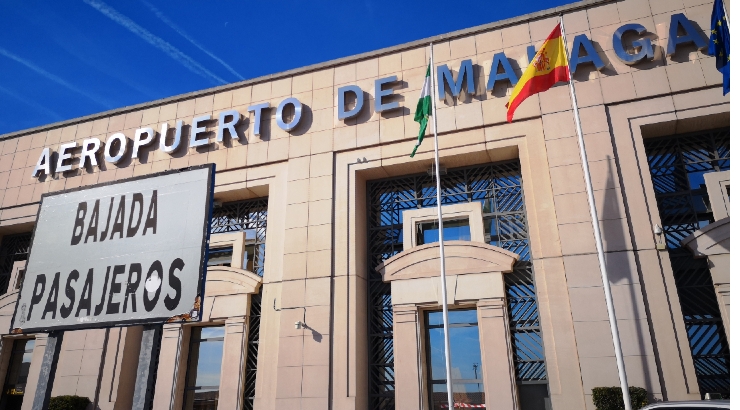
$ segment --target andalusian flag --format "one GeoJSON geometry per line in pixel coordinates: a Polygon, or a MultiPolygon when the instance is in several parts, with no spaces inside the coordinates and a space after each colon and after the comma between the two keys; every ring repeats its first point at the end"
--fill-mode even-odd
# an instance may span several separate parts
{"type": "Polygon", "coordinates": [[[565,45],[562,39],[560,24],[558,24],[545,41],[543,45],[524,72],[512,91],[510,99],[507,105],[507,121],[511,122],[515,110],[525,99],[534,94],[545,91],[558,82],[563,81],[567,82],[570,78],[568,68],[565,45]]]}
{"type": "Polygon", "coordinates": [[[430,69],[430,65],[428,65],[425,80],[421,92],[414,118],[414,120],[420,124],[420,128],[418,136],[418,140],[410,156],[413,158],[417,150],[424,138],[429,118],[432,114],[431,86],[430,69]]]}

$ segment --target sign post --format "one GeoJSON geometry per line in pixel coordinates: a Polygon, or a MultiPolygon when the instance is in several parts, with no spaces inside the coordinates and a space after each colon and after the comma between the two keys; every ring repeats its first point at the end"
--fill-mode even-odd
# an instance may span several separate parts
{"type": "Polygon", "coordinates": [[[201,301],[203,297],[214,180],[214,165],[200,166],[79,189],[44,195],[41,200],[25,274],[12,321],[10,333],[49,333],[32,409],[42,409],[48,406],[57,361],[64,331],[119,326],[144,325],[134,398],[134,409],[145,409],[152,400],[156,359],[164,322],[198,322],[202,315],[201,301]]]}
{"type": "Polygon", "coordinates": [[[32,410],[44,410],[48,408],[57,364],[63,337],[63,331],[51,332],[47,337],[46,345],[43,357],[38,381],[33,401],[32,410]]]}
{"type": "Polygon", "coordinates": [[[146,325],[142,334],[141,347],[139,357],[134,395],[132,405],[132,410],[145,410],[151,408],[151,402],[153,398],[156,370],[155,365],[157,361],[155,356],[158,352],[161,344],[162,332],[162,325],[146,325]]]}

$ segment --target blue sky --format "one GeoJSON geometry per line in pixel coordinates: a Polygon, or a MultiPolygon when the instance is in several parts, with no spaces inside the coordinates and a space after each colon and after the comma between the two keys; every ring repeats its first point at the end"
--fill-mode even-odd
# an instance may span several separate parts
{"type": "Polygon", "coordinates": [[[524,2],[474,1],[461,2],[439,1],[334,1],[312,2],[285,0],[280,2],[239,0],[189,1],[132,0],[126,1],[96,0],[43,1],[35,0],[0,0],[0,24],[3,28],[0,47],[0,134],[10,132],[229,83],[352,55],[565,4],[573,0],[536,0],[524,2]]]}

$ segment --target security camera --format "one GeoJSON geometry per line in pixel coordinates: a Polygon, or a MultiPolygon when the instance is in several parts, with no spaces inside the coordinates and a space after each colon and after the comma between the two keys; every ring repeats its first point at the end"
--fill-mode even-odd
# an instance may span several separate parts
{"type": "Polygon", "coordinates": [[[296,321],[295,324],[295,329],[301,329],[303,324],[302,323],[301,321],[296,321]]]}

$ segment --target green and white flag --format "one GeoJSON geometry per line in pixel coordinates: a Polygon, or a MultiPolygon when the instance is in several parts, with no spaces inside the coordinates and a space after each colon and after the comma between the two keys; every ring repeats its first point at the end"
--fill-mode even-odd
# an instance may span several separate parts
{"type": "Polygon", "coordinates": [[[414,120],[420,124],[420,128],[418,136],[418,140],[410,156],[413,158],[417,150],[424,138],[429,118],[432,114],[431,86],[430,69],[430,65],[428,65],[425,80],[421,92],[414,118],[414,120]]]}

